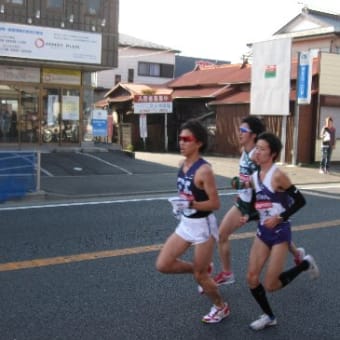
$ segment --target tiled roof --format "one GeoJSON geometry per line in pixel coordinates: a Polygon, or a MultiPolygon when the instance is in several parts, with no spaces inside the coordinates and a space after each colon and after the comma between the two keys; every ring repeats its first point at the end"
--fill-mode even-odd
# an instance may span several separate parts
{"type": "MultiPolygon", "coordinates": [[[[187,73],[164,85],[152,85],[129,83],[119,83],[104,95],[109,102],[121,102],[133,100],[134,95],[138,95],[150,93],[156,94],[171,95],[173,99],[179,99],[208,98],[212,100],[209,104],[213,105],[222,104],[250,103],[250,91],[247,87],[250,89],[251,77],[251,65],[246,65],[242,68],[240,64],[228,64],[220,66],[216,65],[212,67],[202,67],[187,73]]],[[[291,66],[291,79],[296,81],[297,75],[297,59],[293,59],[291,66]]],[[[318,75],[319,59],[314,57],[313,62],[312,75],[318,75]]],[[[295,95],[293,89],[290,96],[291,100],[295,100],[295,95]]]]}
{"type": "Polygon", "coordinates": [[[249,83],[251,75],[250,71],[251,71],[250,65],[246,65],[242,68],[242,64],[225,64],[223,65],[214,65],[210,67],[200,67],[193,71],[187,73],[169,82],[168,86],[174,89],[182,87],[196,86],[217,85],[221,85],[221,86],[232,83],[249,83]]]}
{"type": "MultiPolygon", "coordinates": [[[[320,26],[319,30],[321,34],[326,27],[332,28],[334,32],[340,32],[340,14],[331,13],[323,12],[316,10],[311,9],[307,7],[304,7],[301,13],[294,18],[278,30],[274,35],[279,35],[287,33],[290,33],[289,27],[296,21],[303,19],[304,20],[308,20],[315,23],[320,26]]],[[[297,35],[300,33],[298,32],[292,32],[292,34],[297,35]]],[[[313,31],[317,31],[319,29],[313,29],[313,31]]]]}
{"type": "Polygon", "coordinates": [[[217,87],[206,87],[202,88],[186,89],[174,89],[172,96],[173,99],[186,98],[215,98],[219,91],[220,91],[220,87],[215,86],[217,87]]]}
{"type": "Polygon", "coordinates": [[[133,100],[133,96],[131,95],[127,95],[125,96],[117,96],[109,98],[107,98],[107,101],[110,103],[112,103],[117,102],[115,103],[125,102],[133,100]]]}
{"type": "Polygon", "coordinates": [[[306,13],[310,18],[315,20],[319,22],[325,24],[323,25],[331,26],[335,27],[339,29],[340,27],[340,14],[328,13],[310,9],[307,9],[306,13]]]}
{"type": "Polygon", "coordinates": [[[106,98],[100,100],[96,102],[95,102],[94,106],[98,108],[102,108],[108,105],[108,102],[106,98]]]}
{"type": "Polygon", "coordinates": [[[140,39],[137,38],[126,34],[120,33],[119,34],[119,46],[123,47],[126,46],[133,47],[137,47],[145,49],[159,50],[163,51],[167,51],[175,53],[179,53],[181,51],[177,50],[173,49],[173,48],[158,44],[148,41],[140,39]]]}
{"type": "MultiPolygon", "coordinates": [[[[233,64],[231,65],[223,65],[227,67],[223,67],[216,66],[213,68],[207,68],[190,72],[172,81],[167,85],[175,90],[172,95],[174,99],[189,98],[213,98],[216,99],[208,103],[212,105],[223,104],[250,103],[250,92],[240,88],[239,84],[250,84],[251,80],[251,64],[241,69],[239,64],[233,64]],[[214,80],[216,84],[210,85],[210,84],[214,80]]],[[[296,81],[297,75],[297,59],[293,59],[291,66],[291,79],[296,81]]],[[[318,74],[318,67],[319,61],[318,57],[313,59],[312,75],[318,74]]],[[[291,100],[295,100],[295,95],[291,94],[291,100]]]]}
{"type": "Polygon", "coordinates": [[[152,91],[153,94],[164,95],[168,95],[172,93],[172,89],[164,87],[162,87],[154,85],[138,84],[132,83],[118,83],[117,85],[107,92],[104,96],[105,97],[109,97],[119,90],[125,90],[126,93],[130,93],[132,96],[144,94],[152,91]]]}
{"type": "Polygon", "coordinates": [[[249,103],[250,103],[250,92],[248,91],[241,91],[227,96],[221,99],[210,102],[209,101],[209,105],[210,105],[232,104],[249,103]]]}
{"type": "MultiPolygon", "coordinates": [[[[251,81],[251,65],[247,64],[243,69],[240,64],[228,64],[223,66],[215,65],[214,67],[208,68],[198,69],[187,73],[169,82],[167,86],[174,89],[185,88],[189,88],[193,89],[197,86],[198,88],[210,86],[221,87],[230,84],[249,84],[251,81]]],[[[291,78],[296,80],[297,72],[297,60],[293,58],[291,68],[291,78]]],[[[313,74],[318,74],[318,59],[314,57],[313,64],[313,74]]]]}

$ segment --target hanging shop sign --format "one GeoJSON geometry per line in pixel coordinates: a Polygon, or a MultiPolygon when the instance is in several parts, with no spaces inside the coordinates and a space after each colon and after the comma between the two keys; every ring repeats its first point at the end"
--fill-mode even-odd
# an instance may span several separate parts
{"type": "Polygon", "coordinates": [[[137,114],[161,113],[172,113],[173,109],[172,104],[172,99],[171,95],[134,95],[134,113],[137,114]]]}
{"type": "Polygon", "coordinates": [[[65,69],[63,69],[43,68],[42,73],[42,75],[43,83],[48,84],[52,83],[57,84],[79,85],[81,84],[81,71],[77,70],[65,69]]]}

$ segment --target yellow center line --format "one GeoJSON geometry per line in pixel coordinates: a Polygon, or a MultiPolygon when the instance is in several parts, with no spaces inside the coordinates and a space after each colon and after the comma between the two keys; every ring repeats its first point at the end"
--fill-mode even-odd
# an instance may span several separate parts
{"type": "MultiPolygon", "coordinates": [[[[0,264],[0,272],[19,270],[33,268],[55,265],[95,260],[114,257],[145,253],[159,251],[163,244],[152,245],[130,248],[103,251],[79,254],[37,259],[15,262],[11,262],[0,264]]],[[[297,226],[292,228],[294,232],[340,226],[340,219],[338,220],[334,220],[297,226]]],[[[255,232],[243,232],[231,235],[231,240],[251,238],[255,236],[255,232]]]]}

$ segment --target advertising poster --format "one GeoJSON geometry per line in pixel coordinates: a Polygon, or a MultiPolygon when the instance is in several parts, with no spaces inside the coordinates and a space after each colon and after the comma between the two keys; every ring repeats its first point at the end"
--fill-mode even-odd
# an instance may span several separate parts
{"type": "Polygon", "coordinates": [[[63,120],[71,120],[78,121],[79,119],[79,96],[63,96],[62,99],[62,116],[63,120]]]}
{"type": "Polygon", "coordinates": [[[57,123],[57,120],[59,112],[59,108],[58,95],[48,95],[47,112],[47,124],[48,126],[52,126],[56,124],[54,123],[57,123]]]}
{"type": "Polygon", "coordinates": [[[93,136],[96,137],[106,137],[107,135],[107,111],[105,110],[100,109],[96,109],[92,111],[92,124],[93,136]]]}

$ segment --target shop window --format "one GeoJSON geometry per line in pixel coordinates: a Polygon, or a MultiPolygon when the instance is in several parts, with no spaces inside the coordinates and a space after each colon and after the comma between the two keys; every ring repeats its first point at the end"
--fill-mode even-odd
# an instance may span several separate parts
{"type": "Polygon", "coordinates": [[[62,9],[63,7],[63,0],[47,0],[47,8],[58,9],[62,9]]]}
{"type": "Polygon", "coordinates": [[[117,74],[119,75],[115,75],[115,85],[121,82],[121,75],[117,74]]]}
{"type": "Polygon", "coordinates": [[[133,83],[134,81],[134,69],[128,69],[128,82],[133,83]]]}
{"type": "Polygon", "coordinates": [[[51,88],[52,89],[45,89],[43,100],[44,113],[42,125],[41,139],[43,143],[58,143],[62,144],[69,143],[79,143],[80,105],[80,97],[79,90],[51,88]]]}
{"type": "Polygon", "coordinates": [[[139,62],[138,65],[138,75],[140,76],[161,77],[169,78],[173,78],[174,70],[174,65],[170,64],[151,63],[143,62],[139,62]]]}
{"type": "Polygon", "coordinates": [[[87,13],[91,15],[98,15],[101,7],[101,0],[87,0],[87,13]]]}
{"type": "Polygon", "coordinates": [[[37,87],[13,85],[0,85],[0,142],[9,143],[35,143],[39,141],[39,117],[38,102],[39,88],[37,87]]]}
{"type": "Polygon", "coordinates": [[[24,5],[24,0],[7,0],[6,3],[9,4],[20,5],[24,5]]]}

